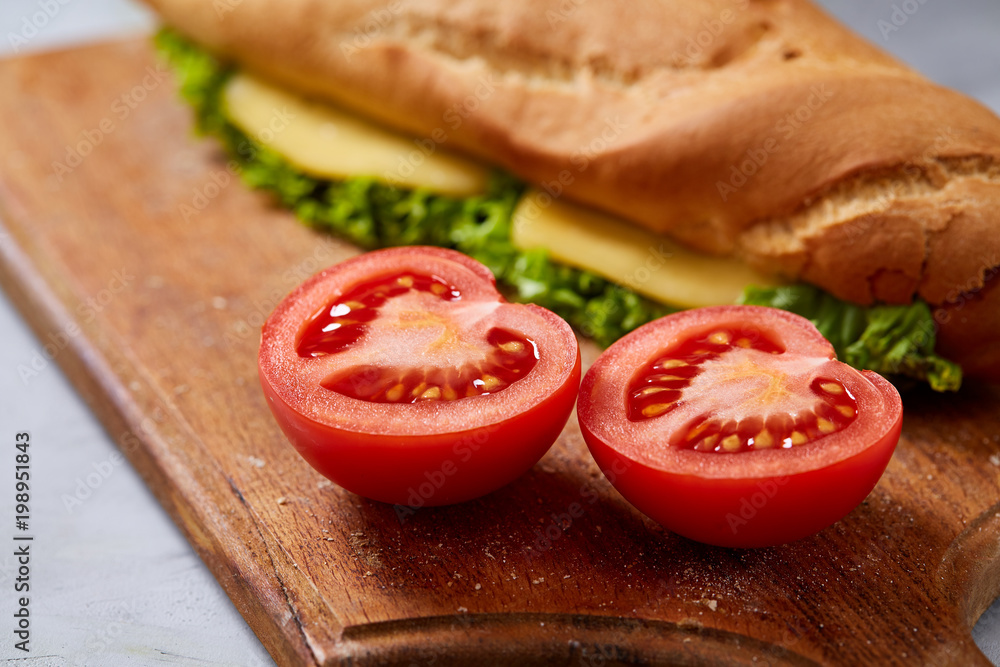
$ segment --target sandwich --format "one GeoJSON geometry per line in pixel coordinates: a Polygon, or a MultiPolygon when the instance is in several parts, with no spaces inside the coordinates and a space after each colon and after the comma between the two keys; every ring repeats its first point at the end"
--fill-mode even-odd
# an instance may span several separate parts
{"type": "Polygon", "coordinates": [[[165,21],[156,41],[173,65],[200,130],[219,138],[246,184],[268,190],[307,223],[368,247],[424,243],[455,248],[487,264],[514,298],[541,303],[605,346],[631,329],[674,310],[737,300],[783,308],[811,318],[850,365],[929,384],[934,390],[956,390],[964,375],[1000,378],[1000,118],[971,99],[937,86],[859,38],[805,0],[771,3],[746,0],[600,2],[569,0],[340,2],[251,0],[147,0],[165,21]]]}

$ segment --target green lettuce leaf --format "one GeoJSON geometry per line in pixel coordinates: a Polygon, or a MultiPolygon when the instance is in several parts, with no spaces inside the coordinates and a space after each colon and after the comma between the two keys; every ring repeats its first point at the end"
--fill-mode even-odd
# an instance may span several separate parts
{"type": "Polygon", "coordinates": [[[741,303],[776,307],[798,314],[811,320],[835,348],[838,358],[856,368],[872,370],[884,375],[906,377],[928,382],[935,391],[955,391],[961,386],[962,374],[960,366],[935,354],[935,325],[931,311],[926,302],[918,300],[909,305],[877,305],[865,307],[841,300],[818,288],[806,284],[771,288],[750,287],[745,290],[741,303]]]}
{"type": "MultiPolygon", "coordinates": [[[[239,165],[240,176],[249,186],[267,191],[308,225],[346,239],[366,249],[403,245],[432,245],[457,249],[490,267],[509,299],[539,304],[559,314],[576,329],[605,347],[635,328],[676,310],[655,302],[590,272],[555,263],[542,248],[525,251],[513,247],[510,231],[512,213],[525,185],[505,172],[495,171],[486,194],[465,199],[394,187],[370,178],[353,178],[342,181],[319,180],[300,171],[276,153],[256,143],[229,121],[224,108],[222,90],[235,68],[172,30],[163,28],[155,38],[156,45],[175,71],[182,97],[193,107],[196,131],[217,137],[239,165]]],[[[836,299],[822,291],[805,285],[767,290],[749,288],[744,302],[778,307],[809,317],[833,343],[839,357],[854,366],[928,381],[938,391],[957,389],[962,377],[959,367],[933,354],[934,331],[927,304],[920,302],[908,307],[880,306],[865,308],[836,299]]]]}

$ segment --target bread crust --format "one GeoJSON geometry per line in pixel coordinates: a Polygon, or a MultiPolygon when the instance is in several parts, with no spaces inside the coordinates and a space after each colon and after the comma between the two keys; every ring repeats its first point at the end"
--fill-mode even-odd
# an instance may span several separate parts
{"type": "Polygon", "coordinates": [[[988,276],[984,287],[972,293],[964,293],[948,301],[934,312],[934,318],[937,325],[937,351],[942,355],[960,364],[967,375],[1000,380],[1000,341],[997,336],[1000,326],[1000,273],[995,271],[988,276]]]}
{"type": "Polygon", "coordinates": [[[242,0],[227,11],[202,0],[147,0],[170,24],[205,45],[297,90],[346,105],[421,137],[445,136],[444,143],[501,165],[524,178],[670,235],[705,252],[739,256],[762,270],[813,283],[842,298],[861,303],[905,303],[917,295],[938,306],[954,292],[978,290],[1000,254],[1000,119],[975,101],[931,83],[848,31],[806,0],[642,0],[595,2],[576,0],[412,0],[408,1],[242,0]]]}

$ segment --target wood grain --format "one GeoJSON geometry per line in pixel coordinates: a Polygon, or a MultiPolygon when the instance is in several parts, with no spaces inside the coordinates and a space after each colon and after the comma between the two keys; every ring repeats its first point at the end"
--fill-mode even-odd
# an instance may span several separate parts
{"type": "MultiPolygon", "coordinates": [[[[355,249],[309,231],[231,177],[214,143],[192,138],[187,113],[144,42],[124,42],[0,62],[0,217],[0,275],[4,288],[191,542],[279,664],[688,664],[989,664],[971,641],[971,626],[1000,589],[1000,388],[971,383],[955,396],[907,393],[904,436],[884,478],[865,503],[841,522],[810,539],[772,549],[737,551],[702,546],[667,533],[631,508],[604,480],[589,456],[573,420],[547,456],[525,477],[486,498],[459,506],[420,510],[402,520],[391,506],[364,500],[330,485],[297,456],[270,417],[256,379],[258,328],[278,299],[313,271],[356,253],[355,249]],[[88,153],[69,173],[55,174],[68,153],[88,153]],[[576,502],[583,515],[566,521],[576,502]]],[[[597,349],[585,343],[584,360],[592,361],[597,349]]]]}

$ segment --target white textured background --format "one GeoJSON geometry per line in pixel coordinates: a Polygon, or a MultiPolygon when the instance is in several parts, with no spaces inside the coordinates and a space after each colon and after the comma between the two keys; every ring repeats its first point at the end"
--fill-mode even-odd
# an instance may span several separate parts
{"type": "MultiPolygon", "coordinates": [[[[272,661],[202,563],[127,463],[118,464],[82,504],[67,511],[61,496],[74,493],[81,480],[99,468],[108,469],[114,446],[54,364],[26,384],[15,370],[41,348],[5,298],[0,294],[0,479],[0,527],[13,525],[11,466],[13,433],[24,429],[32,433],[32,551],[32,651],[29,657],[14,649],[12,635],[14,557],[0,554],[0,659],[31,658],[29,665],[271,665],[272,661]]],[[[1000,112],[1000,2],[993,0],[822,0],[821,4],[866,37],[937,81],[965,92],[1000,112]],[[897,31],[883,32],[884,25],[891,24],[894,6],[914,10],[897,31]]],[[[147,12],[124,0],[62,0],[58,13],[25,44],[15,44],[22,52],[145,32],[154,24],[147,12]]],[[[15,46],[8,35],[22,32],[24,18],[39,12],[39,2],[55,5],[58,0],[1,0],[0,5],[0,56],[11,55],[15,46]]],[[[975,630],[976,640],[996,664],[1000,664],[1000,603],[987,612],[975,630]]],[[[2,528],[0,540],[9,540],[7,528],[2,528]]]]}

